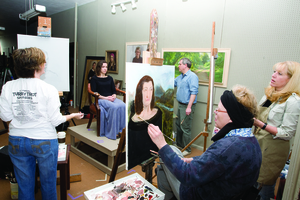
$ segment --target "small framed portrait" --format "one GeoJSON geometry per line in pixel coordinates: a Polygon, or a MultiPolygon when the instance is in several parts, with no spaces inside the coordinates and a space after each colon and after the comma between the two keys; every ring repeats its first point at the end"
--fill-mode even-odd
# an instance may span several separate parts
{"type": "Polygon", "coordinates": [[[105,54],[105,59],[108,64],[108,73],[113,73],[118,74],[118,69],[119,71],[118,66],[119,68],[118,63],[118,50],[107,50],[105,54]]]}
{"type": "Polygon", "coordinates": [[[126,60],[124,61],[128,62],[143,63],[143,59],[142,56],[144,51],[147,51],[149,42],[127,42],[126,45],[126,60]]]}
{"type": "Polygon", "coordinates": [[[114,81],[115,87],[121,90],[122,90],[122,82],[124,81],[115,79],[114,81]]]}

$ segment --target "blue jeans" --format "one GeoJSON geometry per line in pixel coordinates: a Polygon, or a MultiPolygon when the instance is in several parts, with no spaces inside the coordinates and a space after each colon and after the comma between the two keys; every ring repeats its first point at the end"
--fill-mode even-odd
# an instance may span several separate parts
{"type": "Polygon", "coordinates": [[[40,140],[23,137],[9,136],[9,144],[8,149],[9,155],[14,166],[14,172],[19,186],[18,193],[18,200],[31,200],[35,199],[35,182],[36,162],[39,167],[39,173],[40,177],[41,187],[42,196],[43,200],[57,200],[56,185],[57,165],[58,147],[58,143],[57,139],[47,140],[40,140]]]}

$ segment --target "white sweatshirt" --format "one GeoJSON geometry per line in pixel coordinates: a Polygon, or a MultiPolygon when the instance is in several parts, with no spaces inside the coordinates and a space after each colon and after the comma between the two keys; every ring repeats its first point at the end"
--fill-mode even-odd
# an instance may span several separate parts
{"type": "Polygon", "coordinates": [[[57,89],[53,86],[37,78],[18,78],[20,79],[9,81],[3,86],[0,99],[0,116],[3,121],[11,121],[9,125],[9,135],[14,136],[20,136],[35,139],[53,139],[57,138],[57,133],[55,127],[66,121],[66,117],[62,116],[60,112],[60,102],[57,89]]]}

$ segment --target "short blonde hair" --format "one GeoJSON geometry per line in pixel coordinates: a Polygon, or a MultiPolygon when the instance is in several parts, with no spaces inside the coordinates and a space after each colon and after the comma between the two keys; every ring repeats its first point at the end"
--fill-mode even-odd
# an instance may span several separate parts
{"type": "Polygon", "coordinates": [[[247,87],[240,85],[235,85],[232,89],[232,91],[236,98],[238,102],[242,104],[244,107],[248,109],[248,111],[252,113],[254,117],[257,117],[258,111],[257,102],[256,98],[251,90],[250,91],[247,87]]]}
{"type": "Polygon", "coordinates": [[[286,70],[288,75],[290,79],[283,89],[280,91],[275,91],[275,87],[269,86],[265,89],[265,94],[270,101],[274,102],[279,100],[279,104],[285,102],[292,93],[297,93],[300,97],[300,63],[292,61],[284,61],[286,62],[281,62],[277,63],[272,67],[274,68],[272,69],[281,71],[286,70]]]}
{"type": "Polygon", "coordinates": [[[12,55],[14,63],[14,68],[16,73],[18,77],[23,78],[33,78],[36,71],[38,71],[37,72],[41,70],[40,65],[47,62],[46,61],[46,60],[44,52],[40,49],[35,47],[29,47],[31,48],[18,49],[14,51],[12,55]]]}
{"type": "Polygon", "coordinates": [[[135,52],[136,53],[138,51],[140,51],[141,54],[141,52],[140,47],[136,47],[135,52]]]}

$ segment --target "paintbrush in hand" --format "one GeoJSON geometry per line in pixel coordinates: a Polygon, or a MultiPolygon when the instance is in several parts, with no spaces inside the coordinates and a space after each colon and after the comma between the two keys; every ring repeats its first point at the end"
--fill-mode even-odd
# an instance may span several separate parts
{"type": "MultiPolygon", "coordinates": [[[[149,123],[145,120],[139,116],[138,117],[138,118],[145,122],[149,125],[149,123]]],[[[163,135],[172,141],[175,141],[169,137],[163,133],[163,135]]]]}
{"type": "Polygon", "coordinates": [[[181,125],[187,117],[187,114],[185,117],[181,122],[181,125]]]}

